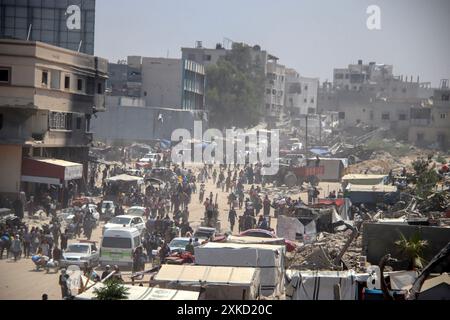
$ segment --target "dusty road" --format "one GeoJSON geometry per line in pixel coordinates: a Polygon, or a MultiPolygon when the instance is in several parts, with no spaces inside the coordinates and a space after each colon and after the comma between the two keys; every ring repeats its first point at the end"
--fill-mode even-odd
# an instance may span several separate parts
{"type": "MultiPolygon", "coordinates": [[[[43,293],[48,294],[50,300],[61,299],[61,291],[58,282],[58,277],[59,273],[52,273],[52,271],[48,274],[44,271],[36,271],[33,263],[30,258],[27,259],[23,258],[16,262],[10,259],[6,259],[0,260],[0,300],[10,300],[41,299],[43,293]]],[[[212,191],[215,199],[217,193],[220,212],[219,219],[221,220],[222,232],[229,231],[228,215],[227,194],[213,186],[211,179],[206,185],[205,199],[212,191]]],[[[193,194],[192,201],[189,207],[190,215],[190,221],[193,229],[200,225],[204,212],[204,207],[199,203],[198,194],[193,194]]],[[[287,194],[296,199],[300,196],[303,201],[307,201],[307,196],[305,192],[299,193],[299,189],[275,188],[271,187],[263,190],[263,193],[268,193],[271,200],[278,193],[287,194]]],[[[320,197],[327,195],[330,191],[339,189],[339,184],[335,183],[320,183],[321,192],[320,197]]],[[[93,231],[92,240],[101,241],[102,224],[93,231]]],[[[272,218],[272,228],[276,228],[276,219],[272,218]]],[[[43,222],[30,221],[30,225],[35,225],[43,222]]],[[[238,209],[238,215],[242,215],[243,211],[238,209]]],[[[247,191],[251,187],[247,185],[245,187],[247,191]]],[[[237,226],[235,226],[235,232],[237,232],[237,226]]],[[[74,242],[77,240],[72,240],[69,242],[74,242]]]]}

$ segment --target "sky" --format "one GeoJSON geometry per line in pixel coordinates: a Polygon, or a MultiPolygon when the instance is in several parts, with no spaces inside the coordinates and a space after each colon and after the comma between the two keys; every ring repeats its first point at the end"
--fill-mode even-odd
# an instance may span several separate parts
{"type": "Polygon", "coordinates": [[[430,82],[436,87],[441,79],[450,79],[450,0],[445,0],[162,0],[96,0],[95,54],[115,62],[129,55],[181,58],[181,47],[194,47],[197,40],[202,41],[204,47],[214,48],[217,43],[223,43],[224,38],[253,45],[257,44],[270,53],[280,58],[279,63],[295,69],[303,76],[318,77],[321,81],[332,80],[333,68],[342,68],[361,59],[366,63],[372,61],[394,65],[394,75],[413,76],[414,81],[420,75],[420,81],[430,82]],[[380,9],[381,30],[368,30],[366,23],[370,15],[366,11],[369,5],[377,5],[380,9]]]}

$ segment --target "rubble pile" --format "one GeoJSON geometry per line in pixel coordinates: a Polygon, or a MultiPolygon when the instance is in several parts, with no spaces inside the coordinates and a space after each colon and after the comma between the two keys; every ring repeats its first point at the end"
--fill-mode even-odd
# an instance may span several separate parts
{"type": "MultiPolygon", "coordinates": [[[[334,265],[333,261],[339,254],[344,247],[347,241],[351,236],[351,231],[349,230],[343,232],[332,233],[322,232],[317,235],[317,240],[311,244],[305,244],[297,250],[297,252],[287,254],[287,263],[289,268],[299,270],[342,270],[341,266],[334,265]]],[[[361,271],[360,262],[359,264],[362,251],[362,237],[358,236],[351,244],[344,254],[341,260],[344,262],[345,268],[357,271],[361,271]]]]}
{"type": "Polygon", "coordinates": [[[391,169],[396,168],[402,165],[402,164],[388,153],[383,151],[378,151],[372,153],[368,160],[355,164],[349,166],[349,173],[360,174],[358,173],[379,174],[387,174],[391,169]]]}

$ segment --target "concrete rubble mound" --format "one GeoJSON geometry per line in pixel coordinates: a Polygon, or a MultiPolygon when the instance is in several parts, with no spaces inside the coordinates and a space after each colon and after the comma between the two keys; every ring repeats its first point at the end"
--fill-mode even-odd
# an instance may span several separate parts
{"type": "Polygon", "coordinates": [[[324,232],[318,233],[316,242],[302,246],[297,251],[287,255],[287,263],[291,269],[302,270],[335,270],[352,269],[356,271],[361,271],[360,263],[360,259],[362,252],[362,243],[361,236],[352,241],[349,247],[345,252],[342,258],[343,265],[336,265],[332,262],[339,254],[344,247],[347,241],[351,236],[352,231],[348,230],[344,232],[330,233],[324,232]]]}

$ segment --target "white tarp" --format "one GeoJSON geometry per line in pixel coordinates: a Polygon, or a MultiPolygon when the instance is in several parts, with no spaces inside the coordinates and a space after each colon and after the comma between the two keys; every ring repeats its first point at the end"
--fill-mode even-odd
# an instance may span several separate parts
{"type": "Polygon", "coordinates": [[[297,218],[280,215],[277,219],[277,236],[290,240],[295,241],[299,236],[304,234],[305,233],[305,229],[303,225],[297,218]]]}
{"type": "MultiPolygon", "coordinates": [[[[164,289],[153,287],[142,287],[138,286],[124,285],[128,290],[128,300],[197,300],[199,296],[199,292],[179,290],[168,289],[164,289]]],[[[94,290],[102,287],[105,285],[103,283],[99,282],[89,289],[75,297],[76,300],[95,300],[95,295],[94,290]]]]}
{"type": "Polygon", "coordinates": [[[108,181],[114,181],[131,182],[135,182],[133,181],[139,182],[143,182],[143,178],[141,177],[133,176],[125,174],[120,174],[122,175],[119,175],[106,179],[108,181]]]}
{"type": "Polygon", "coordinates": [[[261,294],[265,296],[269,296],[273,294],[281,294],[284,290],[284,268],[285,246],[274,245],[252,244],[220,243],[211,242],[195,248],[195,265],[214,266],[254,267],[261,268],[261,294]]]}
{"type": "Polygon", "coordinates": [[[288,270],[286,273],[287,277],[290,281],[286,288],[286,300],[334,300],[334,288],[336,284],[340,284],[340,300],[358,300],[356,275],[353,270],[347,271],[300,271],[288,270]]]}
{"type": "Polygon", "coordinates": [[[399,271],[397,272],[393,272],[389,273],[391,286],[393,290],[407,290],[411,289],[414,282],[418,276],[418,272],[416,271],[399,271]]]}

